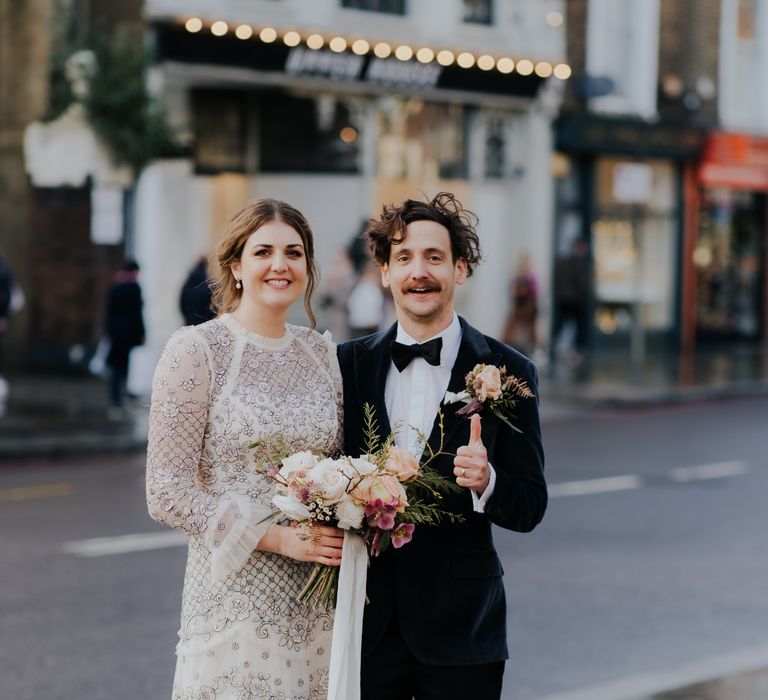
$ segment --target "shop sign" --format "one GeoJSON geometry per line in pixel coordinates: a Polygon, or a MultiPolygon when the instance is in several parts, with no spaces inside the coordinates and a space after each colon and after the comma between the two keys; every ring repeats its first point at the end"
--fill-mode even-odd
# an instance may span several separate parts
{"type": "Polygon", "coordinates": [[[728,187],[761,191],[768,191],[768,139],[762,139],[739,133],[716,133],[710,135],[699,172],[699,179],[704,186],[713,187],[728,187]]]}
{"type": "Polygon", "coordinates": [[[393,58],[382,59],[377,57],[369,60],[357,55],[344,53],[336,53],[326,50],[310,50],[303,47],[294,47],[288,54],[285,65],[285,72],[292,75],[306,75],[344,81],[353,81],[362,80],[367,82],[395,87],[428,89],[436,86],[442,70],[440,64],[425,64],[393,58]]]}

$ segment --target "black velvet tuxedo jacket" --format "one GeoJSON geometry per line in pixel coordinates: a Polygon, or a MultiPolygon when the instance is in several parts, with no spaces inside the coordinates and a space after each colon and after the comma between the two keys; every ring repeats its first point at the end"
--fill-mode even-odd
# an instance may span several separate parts
{"type": "MultiPolygon", "coordinates": [[[[363,656],[373,652],[392,614],[397,614],[405,641],[412,653],[423,663],[455,666],[496,662],[508,658],[506,639],[506,608],[502,577],[503,571],[492,540],[491,524],[519,532],[529,532],[540,522],[546,509],[547,493],[543,470],[544,461],[538,412],[538,399],[519,399],[513,421],[523,432],[517,434],[490,412],[482,412],[482,439],[496,473],[495,489],[482,514],[474,512],[470,491],[447,497],[441,506],[465,517],[462,523],[416,527],[412,541],[397,551],[391,548],[370,562],[363,632],[363,656]]],[[[382,439],[391,431],[383,395],[391,361],[389,347],[396,334],[396,325],[387,332],[340,344],[338,353],[344,384],[345,453],[354,456],[364,453],[363,404],[374,405],[382,439]]],[[[537,370],[522,354],[482,334],[460,318],[463,336],[447,390],[458,392],[465,388],[465,375],[478,363],[506,366],[509,373],[522,378],[537,395],[537,370]]],[[[462,403],[442,407],[444,419],[444,451],[452,453],[469,441],[470,420],[456,414],[462,403]]],[[[453,481],[453,457],[441,457],[432,465],[453,481]]],[[[436,451],[440,444],[437,416],[428,442],[436,451]]]]}

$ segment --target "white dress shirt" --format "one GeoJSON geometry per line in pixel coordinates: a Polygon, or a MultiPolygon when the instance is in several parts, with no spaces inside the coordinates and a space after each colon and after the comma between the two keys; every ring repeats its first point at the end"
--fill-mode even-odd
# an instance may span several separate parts
{"type": "MultiPolygon", "coordinates": [[[[461,328],[458,317],[455,313],[451,324],[432,338],[442,338],[440,365],[432,366],[423,357],[415,357],[401,373],[391,361],[385,385],[385,403],[390,423],[395,433],[395,443],[398,447],[411,450],[418,460],[424,449],[418,431],[428,438],[438,410],[449,384],[451,373],[458,354],[461,338],[461,328]]],[[[485,505],[492,494],[496,476],[490,464],[490,478],[488,486],[481,495],[471,491],[475,512],[484,512],[485,505]]],[[[418,343],[398,323],[395,341],[406,345],[418,343]]]]}

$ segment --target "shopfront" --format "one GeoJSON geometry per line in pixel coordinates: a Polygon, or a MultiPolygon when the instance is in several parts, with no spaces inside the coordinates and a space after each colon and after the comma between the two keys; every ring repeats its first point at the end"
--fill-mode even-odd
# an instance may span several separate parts
{"type": "Polygon", "coordinates": [[[701,132],[677,126],[580,115],[562,117],[557,126],[557,147],[568,165],[562,169],[558,190],[555,254],[560,257],[566,256],[577,238],[586,240],[591,254],[592,292],[589,304],[588,345],[593,352],[614,351],[640,362],[650,349],[674,346],[678,341],[680,322],[680,255],[683,226],[683,176],[685,166],[698,158],[702,142],[701,132]]]}
{"type": "Polygon", "coordinates": [[[768,227],[766,214],[768,209],[768,139],[759,139],[743,134],[717,133],[710,135],[696,177],[694,225],[688,234],[691,239],[689,257],[686,262],[692,292],[687,315],[688,335],[697,345],[724,342],[752,342],[764,339],[766,328],[766,264],[768,227]]]}

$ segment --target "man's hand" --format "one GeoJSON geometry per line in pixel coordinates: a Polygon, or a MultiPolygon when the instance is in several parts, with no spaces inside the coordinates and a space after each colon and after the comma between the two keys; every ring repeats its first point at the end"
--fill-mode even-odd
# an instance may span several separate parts
{"type": "Polygon", "coordinates": [[[469,445],[458,448],[457,455],[454,460],[454,473],[457,478],[457,485],[476,491],[479,495],[483,493],[488,485],[490,477],[490,469],[488,461],[486,448],[483,444],[481,434],[481,418],[477,413],[471,416],[469,445]]]}

